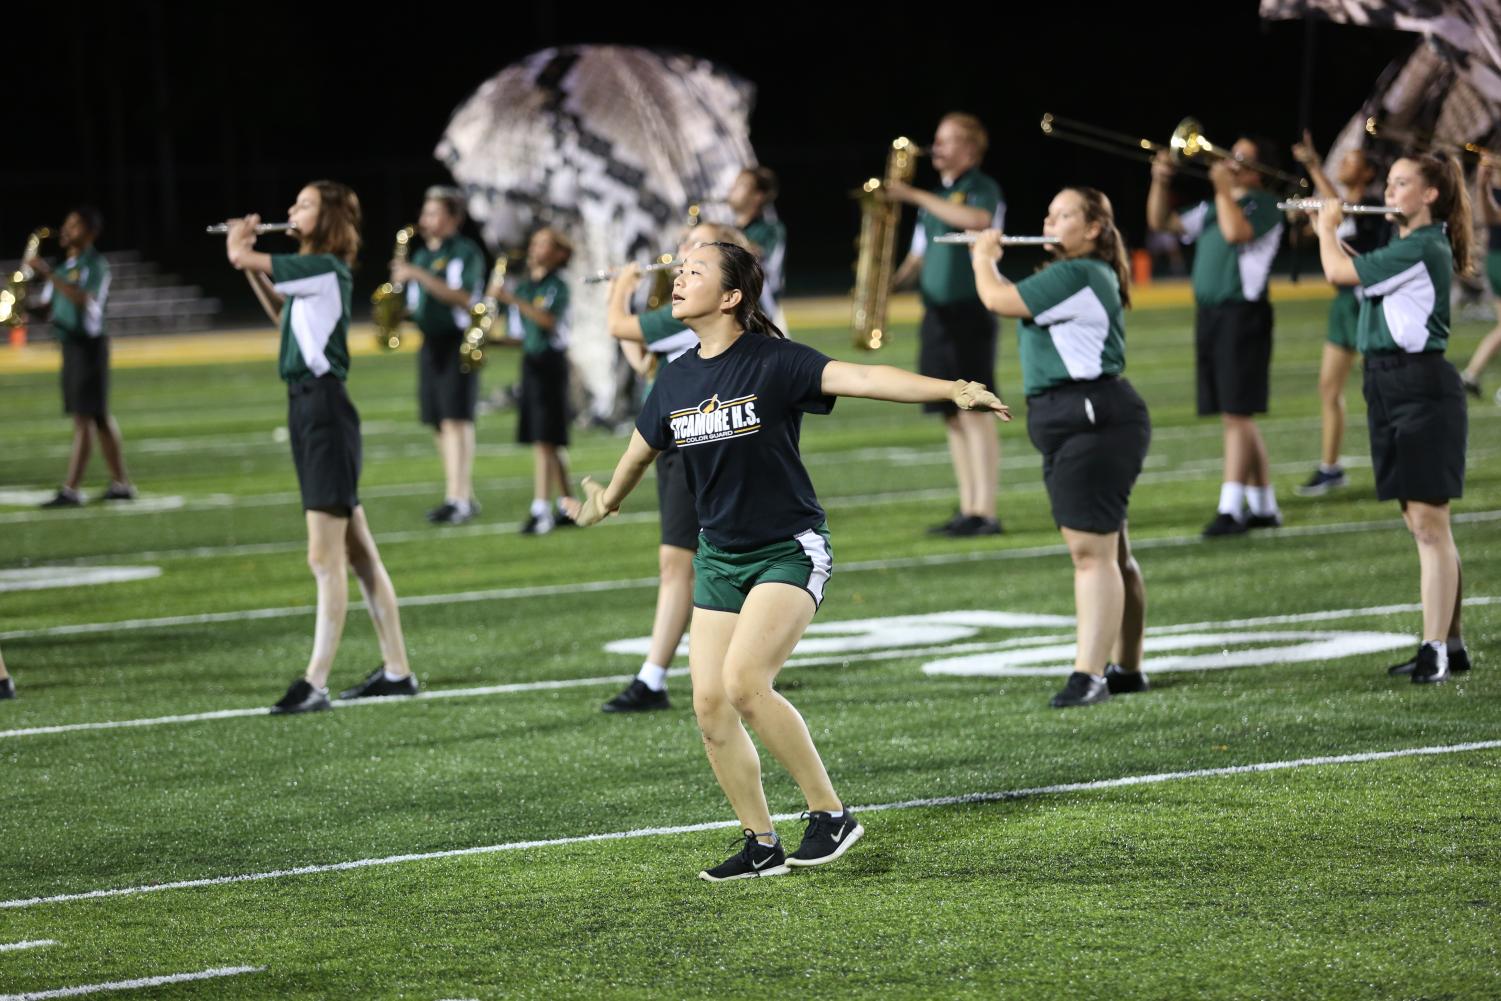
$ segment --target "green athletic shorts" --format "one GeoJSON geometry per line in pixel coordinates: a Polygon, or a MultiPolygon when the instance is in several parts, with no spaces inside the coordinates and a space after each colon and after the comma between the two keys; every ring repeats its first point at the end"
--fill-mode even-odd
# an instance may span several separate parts
{"type": "Polygon", "coordinates": [[[826,523],[792,538],[743,552],[731,552],[718,548],[700,534],[693,564],[695,573],[694,605],[709,610],[739,613],[750,590],[758,584],[773,582],[786,583],[803,589],[813,598],[816,609],[823,600],[825,586],[832,572],[832,551],[826,523]]]}
{"type": "Polygon", "coordinates": [[[1501,296],[1501,250],[1489,250],[1486,256],[1486,271],[1492,290],[1497,296],[1501,296]]]}
{"type": "Polygon", "coordinates": [[[1348,351],[1357,351],[1357,331],[1360,303],[1356,296],[1354,288],[1346,286],[1337,288],[1336,295],[1331,304],[1328,315],[1328,325],[1327,342],[1348,351]]]}

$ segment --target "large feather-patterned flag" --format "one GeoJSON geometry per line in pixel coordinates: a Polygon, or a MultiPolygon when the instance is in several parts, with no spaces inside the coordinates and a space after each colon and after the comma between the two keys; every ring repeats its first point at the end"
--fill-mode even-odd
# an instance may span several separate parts
{"type": "Polygon", "coordinates": [[[1265,20],[1313,18],[1346,24],[1411,32],[1423,35],[1410,55],[1393,63],[1379,77],[1369,98],[1341,131],[1328,155],[1331,162],[1349,149],[1374,144],[1365,127],[1372,117],[1393,136],[1432,137],[1436,145],[1451,145],[1468,142],[1485,142],[1501,125],[1501,4],[1494,0],[1261,0],[1260,13],[1265,20]]]}
{"type": "Polygon", "coordinates": [[[435,152],[467,194],[470,209],[492,250],[518,246],[538,225],[557,225],[571,236],[577,248],[566,274],[573,292],[571,358],[582,377],[595,413],[606,414],[614,404],[617,350],[604,329],[604,287],[579,284],[585,274],[630,260],[644,260],[675,248],[690,204],[711,205],[724,197],[739,170],[757,163],[748,136],[754,86],[702,58],[632,47],[587,45],[547,49],[503,69],[456,110],[435,152]]]}

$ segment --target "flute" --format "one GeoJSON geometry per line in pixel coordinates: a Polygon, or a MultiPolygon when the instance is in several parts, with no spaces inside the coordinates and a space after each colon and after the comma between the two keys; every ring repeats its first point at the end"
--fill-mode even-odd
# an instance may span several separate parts
{"type": "MultiPolygon", "coordinates": [[[[598,271],[584,278],[583,282],[591,284],[615,280],[622,268],[613,268],[598,271]]],[[[681,266],[682,261],[676,259],[668,261],[655,263],[639,267],[642,273],[657,272],[675,269],[681,266]]]]}
{"type": "MultiPolygon", "coordinates": [[[[1039,246],[1055,244],[1059,242],[1058,237],[1048,236],[1021,236],[1003,235],[1001,242],[1003,246],[1039,246]]],[[[933,243],[972,245],[977,242],[981,234],[977,231],[946,233],[933,239],[933,243]]]]}
{"type": "MultiPolygon", "coordinates": [[[[1341,211],[1348,215],[1401,215],[1400,210],[1393,206],[1384,206],[1341,204],[1341,211]]],[[[1320,198],[1302,198],[1276,202],[1276,208],[1281,211],[1316,211],[1322,208],[1325,200],[1320,198]]]]}
{"type": "MultiPolygon", "coordinates": [[[[282,223],[260,223],[255,228],[256,234],[262,234],[270,232],[290,232],[295,230],[295,226],[289,222],[282,223]]],[[[206,227],[206,233],[212,235],[222,235],[227,233],[229,229],[229,223],[220,223],[206,227]]]]}

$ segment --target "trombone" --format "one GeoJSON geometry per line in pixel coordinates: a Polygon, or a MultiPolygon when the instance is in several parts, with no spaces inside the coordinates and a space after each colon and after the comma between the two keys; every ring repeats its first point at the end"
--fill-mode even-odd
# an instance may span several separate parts
{"type": "MultiPolygon", "coordinates": [[[[1403,215],[1397,207],[1386,205],[1362,205],[1341,203],[1341,213],[1348,215],[1403,215]]],[[[1277,202],[1275,207],[1281,211],[1317,211],[1322,208],[1326,200],[1322,198],[1296,198],[1277,202]]]]}
{"type": "MultiPolygon", "coordinates": [[[[254,228],[257,235],[273,232],[295,232],[295,226],[289,222],[280,223],[260,223],[254,228]]],[[[225,235],[230,229],[230,223],[220,223],[206,227],[205,232],[210,235],[225,235]]]]}
{"type": "MultiPolygon", "coordinates": [[[[663,255],[664,259],[659,259],[656,263],[640,266],[640,272],[645,273],[652,273],[672,270],[680,267],[683,262],[670,255],[663,255]]],[[[582,280],[587,284],[595,284],[614,280],[624,268],[617,267],[599,270],[587,276],[582,280]]]]}
{"type": "MultiPolygon", "coordinates": [[[[1023,236],[1003,235],[1001,241],[1002,246],[1046,246],[1060,243],[1059,238],[1051,236],[1023,236]]],[[[939,244],[949,244],[972,245],[978,242],[982,231],[964,231],[943,234],[934,238],[932,242],[939,244]]]]}
{"type": "MultiPolygon", "coordinates": [[[[1040,121],[1043,135],[1145,162],[1152,162],[1158,152],[1170,152],[1181,169],[1200,157],[1216,157],[1229,160],[1238,165],[1303,189],[1310,185],[1306,179],[1263,163],[1238,156],[1212,142],[1204,135],[1199,121],[1191,116],[1182,119],[1166,144],[1131,136],[1090,124],[1045,113],[1040,121]]],[[[1197,176],[1207,176],[1207,168],[1193,163],[1197,176]]]]}

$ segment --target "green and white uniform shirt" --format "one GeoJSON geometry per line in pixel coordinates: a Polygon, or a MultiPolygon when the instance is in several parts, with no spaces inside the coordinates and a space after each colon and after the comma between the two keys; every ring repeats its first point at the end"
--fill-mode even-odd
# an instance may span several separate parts
{"type": "Polygon", "coordinates": [[[341,380],[347,379],[349,366],[348,333],[352,292],[352,277],[347,263],[332,254],[273,254],[271,276],[275,291],[288,299],[282,313],[279,370],[282,379],[290,383],[331,374],[341,380]]]}
{"type": "Polygon", "coordinates": [[[66,260],[54,269],[58,278],[82,289],[89,297],[83,307],[77,306],[65,296],[56,294],[51,281],[45,284],[43,301],[50,301],[52,306],[52,323],[61,339],[85,340],[104,336],[104,311],[111,281],[109,262],[91,245],[79,254],[66,260]]]}
{"type": "Polygon", "coordinates": [[[700,345],[697,334],[673,317],[670,303],[637,315],[647,349],[654,354],[659,355],[663,363],[670,363],[687,351],[700,345]]]}
{"type": "Polygon", "coordinates": [[[1183,244],[1197,244],[1192,270],[1192,283],[1197,306],[1213,306],[1237,302],[1264,301],[1271,270],[1285,226],[1283,214],[1275,207],[1275,196],[1257,189],[1236,200],[1253,228],[1253,238],[1245,243],[1229,244],[1218,224],[1217,211],[1213,201],[1202,202],[1179,215],[1183,244]]]}
{"type": "Polygon", "coordinates": [[[1362,354],[1444,352],[1449,334],[1453,257],[1444,224],[1434,223],[1416,229],[1380,248],[1354,258],[1354,266],[1364,290],[1357,335],[1357,348],[1362,354]]]}
{"type": "MultiPolygon", "coordinates": [[[[923,258],[919,287],[924,305],[948,305],[978,300],[968,246],[953,244],[934,244],[932,239],[957,230],[923,209],[919,212],[910,252],[923,258]]],[[[977,166],[934,192],[949,202],[979,208],[991,214],[991,227],[1003,229],[1005,206],[1001,189],[995,180],[981,173],[977,166]]]]}
{"type": "Polygon", "coordinates": [[[1016,284],[1016,289],[1032,318],[1018,322],[1019,350],[1025,393],[1028,397],[1059,385],[1122,373],[1125,365],[1123,312],[1118,279],[1111,266],[1096,258],[1075,258],[1056,262],[1016,284]]]}
{"type": "Polygon", "coordinates": [[[786,226],[774,217],[763,213],[746,224],[741,231],[760,251],[760,261],[765,277],[762,299],[763,310],[773,317],[784,290],[785,272],[786,226]]]}
{"type": "Polygon", "coordinates": [[[441,278],[452,289],[462,289],[469,292],[469,306],[460,307],[447,305],[434,298],[419,283],[413,282],[407,286],[407,303],[414,322],[425,336],[459,336],[468,327],[470,316],[468,308],[481,299],[486,278],[486,269],[484,256],[478,245],[463,235],[456,234],[444,240],[435,251],[424,243],[411,256],[411,264],[441,278]]]}
{"type": "Polygon", "coordinates": [[[530,356],[552,350],[561,351],[567,348],[569,331],[569,288],[555,270],[537,281],[527,276],[515,286],[513,293],[517,298],[549,313],[556,319],[552,330],[545,330],[513,305],[509,310],[509,334],[512,339],[521,340],[523,351],[530,356]]]}

